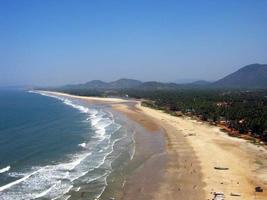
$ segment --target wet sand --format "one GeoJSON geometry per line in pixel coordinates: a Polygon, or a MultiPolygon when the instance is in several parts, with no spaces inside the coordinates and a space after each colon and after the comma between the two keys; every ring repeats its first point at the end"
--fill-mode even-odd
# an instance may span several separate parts
{"type": "MultiPolygon", "coordinates": [[[[201,179],[201,176],[199,162],[192,148],[181,134],[175,134],[176,129],[168,124],[163,122],[157,118],[151,117],[144,112],[141,107],[131,106],[123,104],[114,104],[113,108],[124,113],[133,120],[143,125],[146,129],[150,130],[163,129],[165,136],[165,150],[160,154],[156,154],[149,159],[136,171],[128,178],[125,189],[123,199],[142,199],[146,200],[153,199],[157,200],[166,199],[200,199],[204,199],[204,192],[202,189],[204,185],[201,179]]],[[[143,149],[143,147],[137,145],[137,149],[143,149]]],[[[150,139],[154,136],[150,135],[150,139]]]]}
{"type": "Polygon", "coordinates": [[[212,199],[214,192],[223,192],[226,199],[240,199],[245,200],[262,199],[267,199],[267,152],[265,148],[256,146],[244,140],[230,137],[221,131],[217,127],[211,126],[205,123],[195,121],[188,118],[176,117],[167,114],[160,111],[141,106],[140,101],[111,98],[83,97],[57,93],[57,95],[63,95],[83,99],[95,103],[106,103],[125,115],[137,123],[150,132],[155,133],[163,131],[165,147],[162,151],[154,151],[150,154],[146,154],[151,150],[155,150],[158,144],[153,142],[156,136],[152,134],[146,136],[136,133],[136,157],[144,155],[146,159],[126,177],[121,198],[122,199],[153,199],[157,200],[162,199],[200,200],[205,199],[212,199]],[[255,193],[255,186],[260,186],[264,189],[262,193],[255,193]],[[216,170],[215,167],[226,167],[228,170],[216,170]],[[241,196],[232,196],[235,194],[241,196]]]}

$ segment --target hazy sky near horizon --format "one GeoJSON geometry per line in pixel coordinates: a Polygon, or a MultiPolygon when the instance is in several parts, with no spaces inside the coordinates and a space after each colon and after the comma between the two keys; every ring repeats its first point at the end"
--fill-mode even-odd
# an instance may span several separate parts
{"type": "Polygon", "coordinates": [[[47,0],[0,0],[0,86],[29,84],[40,85],[60,85],[68,83],[79,83],[95,79],[109,81],[121,78],[132,78],[145,81],[152,80],[169,82],[177,80],[194,79],[216,80],[236,70],[245,65],[253,63],[267,63],[267,0],[204,0],[200,1],[148,0],[47,0]]]}

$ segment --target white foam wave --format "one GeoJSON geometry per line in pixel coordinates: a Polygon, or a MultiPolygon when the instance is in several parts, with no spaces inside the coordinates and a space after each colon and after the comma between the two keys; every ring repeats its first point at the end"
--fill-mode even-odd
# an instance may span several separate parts
{"type": "MultiPolygon", "coordinates": [[[[98,155],[94,155],[95,164],[90,166],[91,160],[93,159],[86,159],[93,154],[91,152],[80,155],[75,156],[72,162],[57,164],[59,165],[49,165],[41,168],[13,182],[1,187],[0,190],[2,192],[1,195],[3,195],[3,199],[10,199],[14,200],[19,199],[33,199],[41,197],[39,196],[44,196],[51,199],[61,197],[69,191],[73,186],[73,181],[83,176],[89,172],[103,165],[108,155],[113,152],[113,145],[121,138],[118,138],[108,145],[109,147],[98,155]],[[22,191],[32,191],[31,193],[27,193],[22,191]],[[64,180],[64,182],[58,182],[58,180],[64,180]],[[17,192],[18,188],[21,192],[17,192]],[[95,159],[98,159],[97,163],[95,159]],[[19,184],[18,187],[15,186],[19,184]],[[44,188],[49,188],[45,190],[44,188]],[[4,198],[8,196],[9,198],[4,198]]],[[[119,126],[114,131],[121,127],[119,126]]]]}
{"type": "Polygon", "coordinates": [[[40,193],[35,196],[35,200],[37,198],[43,197],[49,193],[56,185],[57,184],[52,185],[51,187],[44,191],[40,193]]]}
{"type": "Polygon", "coordinates": [[[0,174],[3,173],[4,173],[10,170],[10,168],[12,167],[8,166],[7,167],[0,169],[0,174]]]}
{"type": "Polygon", "coordinates": [[[49,198],[61,196],[68,192],[73,186],[72,186],[70,178],[74,180],[84,175],[87,172],[80,172],[73,169],[82,161],[78,160],[70,164],[61,164],[54,166],[47,166],[27,175],[24,177],[5,185],[0,188],[1,196],[5,199],[34,199],[39,198],[43,196],[47,196],[49,198]],[[48,188],[44,192],[42,188],[48,188]],[[57,180],[64,180],[64,184],[62,182],[57,180]]]}
{"type": "Polygon", "coordinates": [[[104,185],[105,185],[102,189],[98,195],[97,194],[95,199],[97,200],[101,197],[104,192],[107,185],[107,175],[104,180],[104,185]]]}
{"type": "Polygon", "coordinates": [[[67,195],[64,199],[64,200],[68,200],[71,196],[72,195],[67,195]]]}
{"type": "Polygon", "coordinates": [[[36,171],[22,178],[12,182],[0,187],[0,192],[9,188],[20,183],[24,181],[30,177],[38,172],[40,170],[36,171]]]}
{"type": "Polygon", "coordinates": [[[63,99],[58,96],[54,95],[39,91],[28,91],[31,93],[39,94],[43,96],[52,97],[57,99],[61,99],[59,100],[63,99]]]}
{"type": "Polygon", "coordinates": [[[132,144],[133,142],[132,152],[130,154],[130,159],[131,161],[134,157],[136,149],[135,148],[136,144],[135,146],[135,137],[134,139],[136,132],[134,131],[132,135],[132,144]]]}
{"type": "Polygon", "coordinates": [[[87,182],[88,183],[95,181],[101,178],[105,177],[110,173],[106,172],[108,173],[105,173],[99,176],[89,179],[87,182]]]}
{"type": "Polygon", "coordinates": [[[91,124],[92,126],[96,126],[98,122],[103,118],[95,116],[91,118],[91,124]]]}
{"type": "Polygon", "coordinates": [[[26,173],[10,172],[9,171],[8,176],[15,178],[20,178],[27,175],[26,173]]]}
{"type": "Polygon", "coordinates": [[[94,129],[95,127],[95,131],[96,135],[95,136],[101,140],[103,140],[110,137],[110,135],[107,135],[106,132],[106,128],[112,124],[113,124],[112,120],[108,118],[104,118],[94,117],[97,119],[91,119],[91,124],[94,129]]]}
{"type": "MultiPolygon", "coordinates": [[[[56,186],[63,185],[57,180],[65,179],[74,180],[84,175],[87,172],[83,172],[77,171],[74,169],[85,159],[92,154],[91,152],[83,155],[77,156],[77,157],[74,161],[67,163],[63,163],[56,165],[49,165],[41,168],[17,180],[0,187],[0,192],[10,189],[12,190],[12,188],[19,184],[21,188],[39,190],[52,184],[52,186],[48,189],[40,193],[34,197],[35,198],[39,197],[38,195],[42,195],[43,196],[47,194],[53,190],[58,190],[56,186]],[[41,188],[39,187],[42,186],[41,188]],[[30,187],[32,188],[27,188],[30,187]]],[[[65,185],[69,187],[70,183],[65,185]]],[[[16,190],[16,188],[13,189],[16,190]]]]}
{"type": "Polygon", "coordinates": [[[51,199],[54,200],[66,200],[70,198],[72,196],[70,195],[66,195],[73,187],[71,184],[70,186],[66,188],[62,187],[57,188],[57,190],[58,190],[62,191],[62,195],[60,195],[54,198],[51,199]]]}
{"type": "Polygon", "coordinates": [[[80,191],[81,187],[77,187],[77,188],[72,189],[77,192],[80,191]]]}
{"type": "Polygon", "coordinates": [[[80,143],[82,144],[79,144],[77,145],[83,148],[86,148],[86,143],[80,143]]]}
{"type": "Polygon", "coordinates": [[[72,170],[76,168],[74,167],[76,167],[86,158],[92,154],[90,151],[89,153],[87,153],[81,156],[76,160],[75,161],[70,163],[66,165],[62,165],[65,167],[66,166],[68,167],[65,169],[72,170]]]}
{"type": "Polygon", "coordinates": [[[93,113],[91,114],[95,113],[96,110],[89,111],[89,108],[86,107],[78,104],[73,103],[70,99],[63,97],[51,94],[45,93],[47,92],[35,91],[28,91],[31,93],[35,93],[45,96],[55,98],[62,101],[63,103],[72,107],[79,110],[80,112],[85,113],[93,113]]]}
{"type": "Polygon", "coordinates": [[[74,108],[79,110],[80,112],[85,113],[89,113],[89,108],[85,107],[81,105],[74,104],[71,100],[67,99],[63,99],[64,104],[68,105],[74,108]]]}
{"type": "MultiPolygon", "coordinates": [[[[36,92],[42,95],[52,97],[58,99],[63,102],[63,103],[76,109],[83,113],[87,114],[86,119],[90,124],[94,131],[96,140],[90,141],[86,143],[77,144],[83,148],[88,147],[89,153],[83,153],[80,155],[73,156],[73,161],[56,165],[50,165],[42,168],[42,171],[34,174],[30,174],[20,179],[21,181],[17,183],[23,191],[34,191],[28,195],[21,193],[19,198],[15,194],[17,188],[12,184],[5,192],[12,197],[11,199],[31,199],[45,197],[50,199],[69,198],[66,194],[73,188],[73,182],[83,176],[102,166],[105,162],[107,158],[114,150],[114,144],[123,138],[118,138],[112,141],[111,140],[111,135],[118,130],[121,126],[115,123],[113,117],[112,113],[107,113],[100,110],[91,108],[78,104],[73,100],[40,92],[36,92]]],[[[95,178],[104,178],[105,184],[97,198],[101,197],[106,185],[106,178],[111,172],[111,161],[110,164],[110,169],[103,174],[95,178]]]]}
{"type": "Polygon", "coordinates": [[[105,117],[103,117],[107,114],[101,111],[100,112],[95,109],[89,109],[88,107],[82,106],[83,105],[73,103],[70,99],[61,97],[54,95],[48,94],[44,92],[36,92],[42,95],[52,97],[61,100],[63,103],[72,107],[79,110],[82,113],[86,113],[89,115],[86,119],[86,120],[91,122],[91,126],[95,128],[96,130],[96,137],[97,137],[102,140],[106,138],[105,136],[106,132],[105,128],[109,126],[110,124],[114,123],[113,116],[110,112],[109,114],[112,119],[105,117]]]}

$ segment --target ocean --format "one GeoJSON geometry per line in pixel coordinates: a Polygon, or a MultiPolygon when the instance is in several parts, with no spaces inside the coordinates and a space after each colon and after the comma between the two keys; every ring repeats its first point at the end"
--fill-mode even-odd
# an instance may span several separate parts
{"type": "Polygon", "coordinates": [[[112,163],[116,161],[125,162],[132,159],[134,152],[134,141],[133,133],[125,128],[118,117],[112,111],[108,106],[90,104],[81,100],[56,96],[49,96],[43,93],[14,90],[0,90],[0,200],[51,199],[93,199],[99,199],[109,184],[107,180],[108,176],[113,172],[112,163]],[[122,160],[121,155],[124,155],[122,160]]]}

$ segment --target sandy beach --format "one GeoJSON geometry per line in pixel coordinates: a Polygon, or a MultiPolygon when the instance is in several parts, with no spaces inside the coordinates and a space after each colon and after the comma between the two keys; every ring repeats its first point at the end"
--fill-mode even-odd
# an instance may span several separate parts
{"type": "MultiPolygon", "coordinates": [[[[225,199],[241,199],[239,200],[267,199],[267,150],[263,147],[254,145],[245,140],[231,137],[222,131],[217,127],[208,125],[208,124],[183,117],[175,117],[161,111],[141,106],[140,101],[115,98],[83,97],[53,92],[47,92],[45,93],[82,99],[94,103],[104,103],[112,106],[115,110],[120,112],[152,132],[163,130],[164,134],[163,138],[165,145],[164,150],[156,153],[151,156],[127,177],[123,189],[120,199],[153,199],[157,200],[166,199],[170,200],[174,199],[189,200],[193,200],[212,199],[214,192],[224,193],[225,199]],[[262,188],[264,192],[254,192],[257,185],[262,188]]],[[[145,147],[147,141],[139,141],[137,133],[137,152],[144,152],[148,151],[145,147]]],[[[149,140],[154,137],[152,133],[145,138],[149,140]]]]}
{"type": "MultiPolygon", "coordinates": [[[[212,199],[214,192],[223,192],[226,199],[240,199],[244,200],[261,199],[267,199],[266,185],[267,183],[267,156],[266,149],[262,147],[258,147],[244,140],[230,137],[223,132],[217,127],[211,126],[205,123],[192,120],[188,118],[175,117],[159,111],[148,108],[142,107],[138,103],[138,108],[151,117],[155,118],[162,121],[162,125],[166,127],[168,125],[174,128],[177,131],[173,134],[167,128],[168,145],[169,151],[181,151],[179,143],[179,135],[183,135],[188,145],[192,147],[195,155],[200,165],[200,173],[203,184],[196,186],[203,188],[205,195],[205,199],[212,199]],[[263,188],[263,193],[255,193],[255,186],[259,186],[263,188]],[[226,170],[216,170],[215,167],[224,168],[229,168],[226,170]]],[[[200,198],[194,197],[193,199],[202,199],[200,198]]],[[[187,197],[183,199],[191,199],[187,197]]],[[[164,191],[164,186],[161,190],[164,191]]]]}

